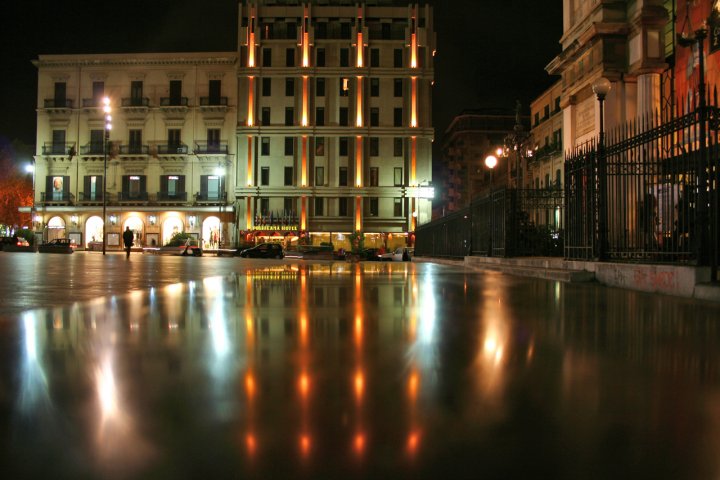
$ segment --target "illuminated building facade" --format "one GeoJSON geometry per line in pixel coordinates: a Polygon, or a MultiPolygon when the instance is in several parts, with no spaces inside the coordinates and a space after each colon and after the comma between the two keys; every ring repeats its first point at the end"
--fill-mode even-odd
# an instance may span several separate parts
{"type": "Polygon", "coordinates": [[[398,246],[410,243],[416,226],[431,220],[432,143],[431,98],[435,44],[431,7],[388,0],[364,1],[294,1],[246,0],[240,4],[239,25],[238,108],[236,186],[238,231],[248,240],[266,237],[286,237],[285,242],[332,243],[335,248],[350,248],[348,234],[363,232],[366,246],[398,246]]]}
{"type": "MultiPolygon", "coordinates": [[[[513,129],[515,122],[515,115],[509,112],[500,112],[485,110],[466,110],[454,118],[444,134],[442,154],[443,178],[444,189],[442,195],[442,215],[467,207],[475,197],[489,193],[491,174],[484,162],[487,155],[494,154],[497,148],[503,147],[505,138],[513,129]]],[[[507,185],[508,172],[507,158],[499,156],[499,164],[493,169],[492,184],[498,186],[507,185]]]]}
{"type": "Polygon", "coordinates": [[[533,156],[529,158],[529,175],[534,189],[562,188],[563,182],[563,173],[564,153],[562,139],[563,118],[561,104],[562,84],[557,82],[536,98],[531,104],[531,132],[534,149],[533,156]]]}
{"type": "Polygon", "coordinates": [[[135,246],[164,245],[174,233],[184,231],[197,237],[207,249],[234,241],[234,169],[237,91],[236,52],[222,53],[105,54],[101,55],[42,55],[34,63],[38,70],[37,147],[35,158],[34,230],[46,240],[70,236],[81,248],[98,248],[105,236],[108,250],[121,249],[121,233],[128,227],[135,232],[135,246]],[[107,97],[111,111],[109,142],[105,142],[106,123],[102,100],[107,97]],[[107,218],[103,218],[103,202],[107,208],[107,218]]]}

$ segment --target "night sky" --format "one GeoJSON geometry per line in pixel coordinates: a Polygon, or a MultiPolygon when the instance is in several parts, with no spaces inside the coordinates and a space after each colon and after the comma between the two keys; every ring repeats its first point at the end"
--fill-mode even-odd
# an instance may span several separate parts
{"type": "MultiPolygon", "coordinates": [[[[95,0],[4,0],[0,9],[4,22],[0,29],[3,71],[0,75],[0,142],[16,139],[32,144],[35,140],[36,70],[30,62],[40,54],[61,54],[187,51],[234,51],[236,47],[237,17],[237,0],[127,0],[123,2],[99,2],[95,0]]],[[[451,119],[464,109],[483,108],[505,108],[512,111],[518,98],[529,115],[529,102],[554,82],[543,69],[560,51],[559,40],[562,33],[562,0],[433,0],[438,46],[433,104],[437,147],[451,119]]]]}

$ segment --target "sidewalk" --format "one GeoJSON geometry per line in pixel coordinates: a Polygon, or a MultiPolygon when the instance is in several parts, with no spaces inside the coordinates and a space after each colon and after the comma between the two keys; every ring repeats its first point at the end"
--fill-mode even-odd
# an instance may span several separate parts
{"type": "Polygon", "coordinates": [[[679,266],[675,265],[655,265],[582,261],[568,261],[554,257],[504,258],[471,256],[462,260],[415,257],[413,260],[448,264],[483,271],[496,271],[512,275],[566,282],[590,282],[595,281],[605,285],[652,293],[657,293],[716,302],[720,303],[720,282],[710,283],[710,267],[679,266]]]}

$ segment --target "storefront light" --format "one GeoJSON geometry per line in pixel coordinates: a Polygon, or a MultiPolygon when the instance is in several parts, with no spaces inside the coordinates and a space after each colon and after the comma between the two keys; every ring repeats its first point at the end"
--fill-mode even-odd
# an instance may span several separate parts
{"type": "Polygon", "coordinates": [[[155,226],[157,222],[157,218],[155,215],[151,215],[148,217],[149,223],[151,226],[155,226]]]}
{"type": "Polygon", "coordinates": [[[78,222],[78,216],[76,215],[72,215],[71,218],[71,223],[75,226],[77,226],[78,222]]]}
{"type": "Polygon", "coordinates": [[[109,218],[109,223],[114,226],[115,225],[117,225],[117,216],[115,215],[110,215],[109,218]]]}

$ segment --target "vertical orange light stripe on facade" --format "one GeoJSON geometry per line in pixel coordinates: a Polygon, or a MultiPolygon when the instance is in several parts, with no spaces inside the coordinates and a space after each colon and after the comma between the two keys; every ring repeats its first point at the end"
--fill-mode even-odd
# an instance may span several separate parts
{"type": "Polygon", "coordinates": [[[248,95],[248,103],[247,124],[249,126],[254,126],[254,77],[250,76],[249,78],[248,95]]]}
{"type": "Polygon", "coordinates": [[[411,197],[410,218],[410,231],[415,231],[417,223],[417,217],[415,216],[416,210],[416,205],[417,199],[413,197],[412,199],[411,197]]]}
{"type": "Polygon", "coordinates": [[[304,31],[303,36],[303,43],[302,47],[303,51],[303,58],[302,62],[303,67],[307,67],[306,68],[310,66],[309,59],[309,33],[304,31]]]}
{"type": "Polygon", "coordinates": [[[411,37],[411,68],[417,68],[417,34],[412,32],[411,37]]]}
{"type": "Polygon", "coordinates": [[[304,135],[301,140],[301,187],[307,187],[308,168],[307,147],[307,143],[308,137],[304,135]]]}
{"type": "Polygon", "coordinates": [[[415,129],[418,125],[417,117],[418,113],[417,108],[417,103],[418,99],[417,92],[417,77],[411,77],[411,83],[412,87],[411,92],[411,119],[410,126],[415,129]]]}
{"type": "Polygon", "coordinates": [[[410,185],[417,186],[416,179],[417,155],[417,136],[412,136],[411,139],[410,177],[410,185]]]}
{"type": "Polygon", "coordinates": [[[253,225],[252,210],[252,198],[248,197],[246,203],[246,224],[248,229],[251,229],[253,225]]]}
{"type": "Polygon", "coordinates": [[[363,88],[363,77],[357,77],[357,82],[356,105],[356,127],[363,127],[363,94],[362,96],[363,88]]]}
{"type": "Polygon", "coordinates": [[[302,112],[301,125],[307,128],[308,124],[308,95],[309,97],[308,88],[308,76],[303,76],[303,87],[302,108],[302,112]]]}
{"type": "Polygon", "coordinates": [[[252,186],[253,180],[253,136],[248,136],[247,160],[247,186],[252,186]]]}
{"type": "Polygon", "coordinates": [[[359,68],[363,67],[363,36],[362,32],[358,32],[357,35],[357,67],[359,68]]]}
{"type": "Polygon", "coordinates": [[[355,231],[362,231],[362,212],[361,208],[362,204],[362,197],[356,197],[355,214],[355,231]]]}
{"type": "Polygon", "coordinates": [[[306,230],[307,228],[307,197],[302,196],[304,197],[301,197],[301,210],[300,229],[302,230],[306,230]]]}
{"type": "Polygon", "coordinates": [[[361,136],[357,136],[356,139],[356,187],[361,187],[363,183],[363,140],[361,136]]]}
{"type": "Polygon", "coordinates": [[[248,67],[255,68],[255,33],[250,31],[248,42],[248,67]]]}

